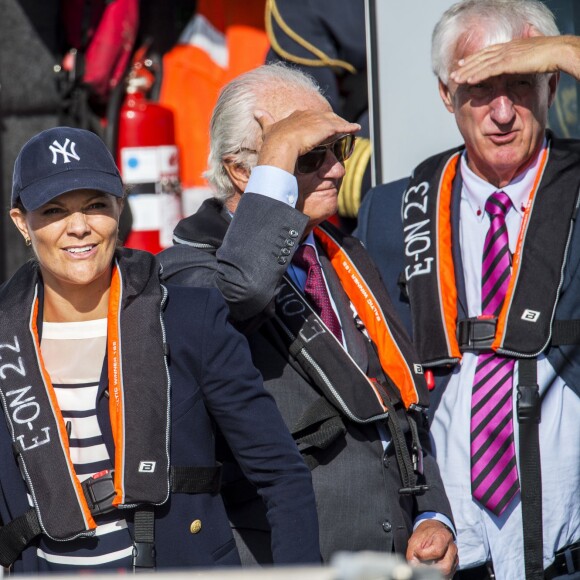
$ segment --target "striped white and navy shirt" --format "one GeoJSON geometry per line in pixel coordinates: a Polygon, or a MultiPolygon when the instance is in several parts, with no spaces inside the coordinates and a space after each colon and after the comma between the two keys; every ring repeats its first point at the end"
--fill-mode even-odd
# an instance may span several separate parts
{"type": "MultiPolygon", "coordinates": [[[[102,436],[96,415],[96,399],[106,348],[107,319],[66,323],[43,323],[41,349],[46,369],[50,376],[69,436],[71,459],[80,482],[105,469],[112,469],[113,465],[102,436]]],[[[124,570],[131,569],[132,551],[132,541],[126,523],[118,509],[95,518],[98,525],[95,537],[78,539],[66,542],[57,542],[42,536],[38,550],[41,569],[61,572],[78,570],[82,568],[124,570]]]]}

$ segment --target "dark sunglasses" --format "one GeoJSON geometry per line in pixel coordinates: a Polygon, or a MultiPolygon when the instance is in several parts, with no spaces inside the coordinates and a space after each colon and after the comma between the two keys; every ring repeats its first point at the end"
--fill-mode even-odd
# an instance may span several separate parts
{"type": "Polygon", "coordinates": [[[355,135],[348,134],[340,137],[331,143],[315,147],[310,151],[298,157],[296,164],[296,172],[302,174],[312,173],[318,170],[323,164],[325,160],[327,151],[330,149],[338,161],[342,163],[350,157],[353,151],[355,142],[355,135]]]}

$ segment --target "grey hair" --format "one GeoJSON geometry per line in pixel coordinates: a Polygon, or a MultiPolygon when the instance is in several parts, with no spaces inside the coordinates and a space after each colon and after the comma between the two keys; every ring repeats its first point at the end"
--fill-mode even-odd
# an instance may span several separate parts
{"type": "Polygon", "coordinates": [[[560,34],[551,11],[540,0],[463,0],[452,5],[443,15],[435,27],[432,37],[431,59],[433,72],[447,85],[454,52],[460,40],[468,42],[470,35],[476,30],[484,33],[483,46],[506,42],[524,36],[529,26],[533,26],[542,36],[555,36],[560,34]]]}
{"type": "Polygon", "coordinates": [[[300,90],[309,91],[321,95],[320,87],[313,78],[297,69],[281,63],[275,63],[261,66],[237,77],[227,84],[221,91],[211,117],[210,130],[210,150],[208,160],[208,169],[203,173],[214,191],[214,196],[225,201],[236,192],[224,167],[224,161],[226,157],[250,170],[255,166],[258,155],[256,149],[259,144],[260,128],[254,117],[254,111],[266,95],[275,95],[280,99],[284,99],[284,92],[300,90]]]}

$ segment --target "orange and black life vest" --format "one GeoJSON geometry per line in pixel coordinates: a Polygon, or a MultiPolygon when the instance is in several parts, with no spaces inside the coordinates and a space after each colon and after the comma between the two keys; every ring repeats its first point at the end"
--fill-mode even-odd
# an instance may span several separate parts
{"type": "MultiPolygon", "coordinates": [[[[429,159],[418,167],[404,195],[402,208],[405,261],[404,276],[411,305],[414,341],[422,362],[427,366],[446,366],[459,362],[463,350],[470,350],[469,341],[484,339],[488,348],[498,353],[518,358],[535,357],[554,343],[554,320],[576,217],[580,179],[578,171],[579,155],[552,139],[542,155],[540,168],[525,210],[516,251],[513,258],[512,275],[502,311],[496,320],[468,323],[458,315],[458,276],[461,272],[453,223],[458,221],[458,204],[451,194],[462,150],[454,150],[429,159]],[[485,327],[481,336],[473,329],[485,327]]],[[[562,331],[562,323],[558,322],[558,333],[562,331]]]]}

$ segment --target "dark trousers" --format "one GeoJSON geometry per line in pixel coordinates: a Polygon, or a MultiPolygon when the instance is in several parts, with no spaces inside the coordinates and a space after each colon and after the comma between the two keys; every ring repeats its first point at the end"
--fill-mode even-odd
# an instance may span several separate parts
{"type": "Polygon", "coordinates": [[[457,571],[452,580],[495,580],[495,575],[493,569],[492,563],[490,562],[471,568],[460,570],[457,571]]]}

